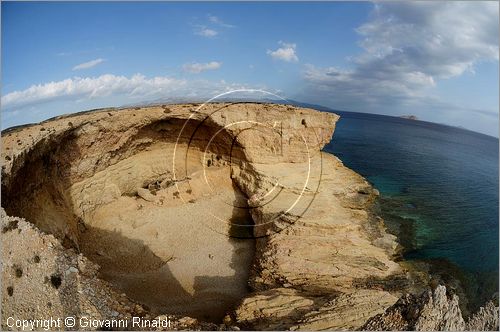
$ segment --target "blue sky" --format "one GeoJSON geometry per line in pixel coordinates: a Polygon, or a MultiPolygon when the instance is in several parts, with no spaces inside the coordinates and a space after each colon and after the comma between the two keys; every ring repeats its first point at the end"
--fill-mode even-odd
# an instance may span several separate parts
{"type": "Polygon", "coordinates": [[[378,3],[365,2],[275,3],[160,3],[108,2],[42,3],[2,2],[2,127],[39,121],[56,115],[100,107],[117,106],[146,101],[185,98],[201,100],[238,87],[263,89],[287,98],[344,110],[394,115],[413,114],[424,120],[456,125],[498,137],[498,19],[498,2],[432,2],[378,3]]]}

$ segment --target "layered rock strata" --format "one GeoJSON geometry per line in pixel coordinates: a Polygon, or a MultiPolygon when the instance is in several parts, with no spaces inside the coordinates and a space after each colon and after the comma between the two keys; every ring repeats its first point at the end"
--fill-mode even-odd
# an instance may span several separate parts
{"type": "Polygon", "coordinates": [[[230,329],[359,329],[370,318],[385,312],[411,283],[405,270],[393,260],[397,244],[393,235],[386,234],[383,222],[370,211],[377,193],[365,179],[347,168],[334,156],[321,152],[332,136],[338,116],[285,105],[246,103],[213,103],[208,105],[189,104],[100,110],[56,118],[42,123],[9,130],[2,134],[2,206],[7,214],[1,218],[4,231],[2,277],[3,328],[9,315],[21,319],[48,314],[116,318],[171,316],[176,322],[176,328],[230,329]]]}

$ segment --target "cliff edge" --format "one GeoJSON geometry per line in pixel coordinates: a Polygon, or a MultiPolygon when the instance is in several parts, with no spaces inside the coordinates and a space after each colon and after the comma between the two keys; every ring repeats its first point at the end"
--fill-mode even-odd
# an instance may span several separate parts
{"type": "MultiPolygon", "coordinates": [[[[384,222],[373,213],[371,207],[378,194],[364,178],[344,166],[339,159],[320,150],[331,140],[338,116],[286,105],[247,103],[210,103],[107,109],[60,117],[2,133],[2,239],[2,309],[2,328],[13,328],[5,322],[8,317],[19,319],[69,316],[129,320],[133,317],[170,317],[177,328],[198,329],[357,329],[363,327],[371,317],[381,317],[413,285],[407,271],[393,260],[397,247],[396,238],[385,231],[384,222]]],[[[79,325],[78,329],[99,329],[103,327],[79,325]]]]}

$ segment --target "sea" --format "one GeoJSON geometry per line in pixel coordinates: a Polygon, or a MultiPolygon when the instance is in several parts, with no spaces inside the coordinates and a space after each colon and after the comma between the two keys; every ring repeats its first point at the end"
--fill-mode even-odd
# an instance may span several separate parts
{"type": "Polygon", "coordinates": [[[423,263],[430,268],[429,272],[441,277],[441,281],[459,285],[466,295],[468,309],[474,310],[498,292],[499,262],[499,140],[493,137],[459,128],[426,122],[380,115],[336,111],[341,117],[338,123],[332,140],[324,149],[340,158],[346,166],[364,176],[381,194],[378,202],[379,210],[390,232],[395,234],[404,248],[403,259],[408,262],[423,263]]]}

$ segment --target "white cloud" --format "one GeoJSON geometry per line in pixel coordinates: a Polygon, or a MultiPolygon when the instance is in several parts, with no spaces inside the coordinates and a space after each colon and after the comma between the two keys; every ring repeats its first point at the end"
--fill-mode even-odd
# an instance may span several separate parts
{"type": "Polygon", "coordinates": [[[215,70],[220,68],[222,64],[221,62],[211,61],[213,62],[205,63],[196,63],[184,64],[183,66],[183,70],[192,73],[200,73],[204,71],[211,70],[215,70]]]}
{"type": "Polygon", "coordinates": [[[224,22],[219,18],[217,16],[211,15],[209,13],[208,18],[211,23],[212,23],[225,28],[233,28],[234,26],[235,25],[228,24],[224,22]]]}
{"type": "Polygon", "coordinates": [[[482,61],[498,61],[499,56],[498,43],[498,3],[492,2],[385,2],[376,4],[368,22],[356,29],[361,38],[359,44],[363,49],[363,53],[352,58],[352,67],[348,70],[334,67],[320,68],[310,65],[306,67],[304,76],[308,86],[306,94],[320,96],[325,100],[329,100],[339,108],[380,112],[392,107],[426,104],[428,106],[440,102],[433,89],[440,81],[461,75],[467,71],[473,71],[475,65],[482,61]]]}
{"type": "Polygon", "coordinates": [[[34,85],[24,90],[16,91],[7,94],[1,97],[2,111],[14,112],[20,109],[27,109],[31,106],[40,107],[44,103],[63,101],[76,102],[85,102],[94,101],[93,107],[97,107],[99,100],[111,97],[119,105],[133,100],[142,102],[156,98],[209,98],[224,92],[231,90],[245,88],[244,85],[222,81],[192,80],[187,80],[161,76],[148,78],[141,74],[137,74],[130,77],[108,74],[95,77],[76,77],[54,82],[34,85]]]}
{"type": "Polygon", "coordinates": [[[99,64],[105,61],[104,59],[99,58],[94,60],[93,60],[74,66],[72,70],[74,71],[79,70],[88,69],[94,67],[99,64]]]}
{"type": "Polygon", "coordinates": [[[185,85],[184,81],[174,79],[166,77],[156,77],[149,79],[142,75],[137,74],[129,78],[122,76],[116,76],[111,74],[107,74],[97,77],[88,77],[84,78],[78,77],[70,78],[60,81],[34,85],[25,90],[12,92],[2,97],[2,107],[6,109],[18,108],[59,99],[84,98],[96,98],[119,94],[144,95],[166,91],[185,85]]]}
{"type": "Polygon", "coordinates": [[[208,28],[204,26],[199,26],[195,29],[194,33],[201,36],[210,38],[214,37],[219,34],[218,33],[216,30],[208,28]]]}
{"type": "Polygon", "coordinates": [[[198,24],[194,25],[194,34],[208,38],[212,38],[218,35],[221,29],[232,28],[235,26],[228,24],[223,21],[218,17],[214,15],[209,14],[207,15],[208,21],[206,19],[205,22],[207,24],[198,24]]]}
{"type": "Polygon", "coordinates": [[[280,47],[274,51],[268,50],[267,49],[267,54],[271,56],[272,58],[288,62],[297,62],[298,58],[296,54],[296,44],[290,43],[286,43],[282,41],[279,41],[279,43],[280,47]]]}

